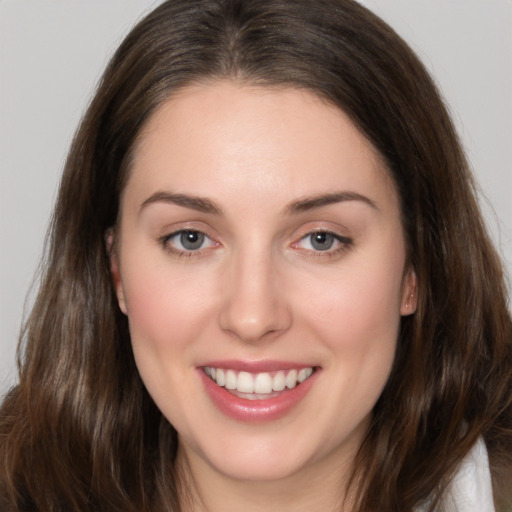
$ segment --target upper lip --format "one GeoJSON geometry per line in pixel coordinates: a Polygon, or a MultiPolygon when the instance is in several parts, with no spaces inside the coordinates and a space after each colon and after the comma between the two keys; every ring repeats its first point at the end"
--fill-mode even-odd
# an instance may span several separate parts
{"type": "Polygon", "coordinates": [[[226,369],[230,369],[238,371],[243,371],[251,373],[257,373],[270,372],[282,370],[290,370],[295,369],[299,370],[303,368],[315,367],[318,365],[312,364],[295,362],[291,361],[275,360],[262,360],[258,361],[238,360],[217,360],[206,362],[199,367],[209,367],[226,369]]]}

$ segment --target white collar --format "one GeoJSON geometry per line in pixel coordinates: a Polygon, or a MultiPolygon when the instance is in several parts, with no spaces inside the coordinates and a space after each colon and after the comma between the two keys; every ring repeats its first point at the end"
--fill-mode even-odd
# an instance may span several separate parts
{"type": "MultiPolygon", "coordinates": [[[[489,466],[488,456],[485,444],[480,438],[462,462],[446,494],[444,512],[495,512],[492,490],[492,485],[489,466]]],[[[421,508],[417,511],[420,512],[425,509],[421,508]]]]}

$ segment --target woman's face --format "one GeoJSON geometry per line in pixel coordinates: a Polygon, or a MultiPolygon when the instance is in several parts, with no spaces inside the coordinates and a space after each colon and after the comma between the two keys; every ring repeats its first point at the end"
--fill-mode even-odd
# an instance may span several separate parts
{"type": "Polygon", "coordinates": [[[159,109],[143,131],[123,195],[112,270],[121,309],[128,317],[135,359],[140,375],[158,407],[179,433],[180,450],[196,473],[248,480],[273,480],[310,470],[337,471],[352,458],[369,426],[371,412],[388,378],[393,361],[401,316],[413,312],[415,276],[405,268],[405,247],[397,193],[377,153],[342,112],[308,92],[291,89],[248,87],[226,81],[183,89],[159,109]]]}

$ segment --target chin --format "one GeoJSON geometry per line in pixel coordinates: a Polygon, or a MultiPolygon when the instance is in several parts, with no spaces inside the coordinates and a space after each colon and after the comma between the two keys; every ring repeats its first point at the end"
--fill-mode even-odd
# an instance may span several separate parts
{"type": "Polygon", "coordinates": [[[306,467],[307,462],[283,457],[271,457],[267,455],[262,456],[242,459],[238,457],[232,457],[232,460],[222,460],[216,461],[212,460],[211,463],[218,472],[231,479],[252,482],[274,482],[286,479],[299,472],[306,467]]]}
{"type": "Polygon", "coordinates": [[[251,482],[272,482],[281,481],[302,472],[307,473],[319,463],[321,465],[330,459],[329,454],[337,452],[339,447],[331,440],[326,442],[325,437],[306,431],[285,434],[287,428],[283,425],[269,425],[269,429],[265,434],[254,431],[250,433],[245,429],[240,432],[227,432],[222,438],[218,437],[215,442],[211,439],[202,446],[198,445],[185,447],[190,462],[196,462],[230,479],[251,482]]]}

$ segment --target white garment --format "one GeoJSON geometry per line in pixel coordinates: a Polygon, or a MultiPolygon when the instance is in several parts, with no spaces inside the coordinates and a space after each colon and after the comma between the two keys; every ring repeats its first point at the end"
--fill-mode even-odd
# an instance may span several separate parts
{"type": "MultiPolygon", "coordinates": [[[[492,487],[489,465],[488,456],[484,441],[481,438],[473,447],[463,461],[448,490],[445,500],[445,507],[443,512],[495,512],[493,500],[492,487]]],[[[426,509],[419,509],[418,512],[421,512],[426,509]]]]}
{"type": "Polygon", "coordinates": [[[480,439],[465,458],[462,463],[450,487],[447,502],[447,512],[495,512],[493,501],[492,486],[487,452],[484,441],[480,439]]]}

